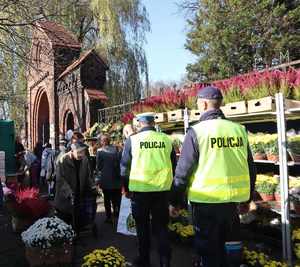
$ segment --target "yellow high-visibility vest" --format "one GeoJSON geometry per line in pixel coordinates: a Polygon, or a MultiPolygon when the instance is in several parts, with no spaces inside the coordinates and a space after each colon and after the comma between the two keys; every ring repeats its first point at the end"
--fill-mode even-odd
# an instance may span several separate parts
{"type": "Polygon", "coordinates": [[[248,142],[247,133],[244,127],[239,124],[223,119],[215,119],[200,122],[193,127],[197,137],[200,152],[199,161],[191,179],[188,191],[188,196],[190,201],[200,203],[217,203],[244,202],[249,200],[250,196],[250,181],[248,161],[248,142]]]}
{"type": "Polygon", "coordinates": [[[160,133],[153,131],[144,131],[130,137],[132,146],[132,158],[129,182],[129,190],[133,192],[151,192],[168,191],[171,187],[173,178],[172,171],[171,155],[172,149],[172,142],[166,134],[160,133]]]}

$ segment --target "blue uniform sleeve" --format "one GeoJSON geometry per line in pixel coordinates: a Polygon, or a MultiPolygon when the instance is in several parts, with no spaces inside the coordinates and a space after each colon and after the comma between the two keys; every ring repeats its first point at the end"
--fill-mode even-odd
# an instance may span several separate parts
{"type": "Polygon", "coordinates": [[[176,150],[175,152],[174,146],[171,153],[172,170],[173,176],[175,175],[175,171],[177,162],[176,150]]]}
{"type": "Polygon", "coordinates": [[[125,142],[124,148],[123,150],[121,159],[120,164],[120,171],[124,186],[126,191],[128,191],[129,177],[129,173],[130,173],[132,157],[131,148],[131,141],[129,137],[125,142]]]}
{"type": "Polygon", "coordinates": [[[185,192],[189,182],[189,179],[192,173],[195,166],[199,160],[199,147],[197,139],[196,134],[193,129],[189,129],[186,135],[183,145],[180,157],[176,168],[172,191],[171,196],[171,205],[177,206],[184,202],[184,198],[185,192]]]}
{"type": "Polygon", "coordinates": [[[253,198],[253,194],[255,189],[256,177],[257,172],[255,163],[254,162],[251,150],[248,144],[248,164],[249,168],[250,184],[250,200],[254,199],[253,198]]]}

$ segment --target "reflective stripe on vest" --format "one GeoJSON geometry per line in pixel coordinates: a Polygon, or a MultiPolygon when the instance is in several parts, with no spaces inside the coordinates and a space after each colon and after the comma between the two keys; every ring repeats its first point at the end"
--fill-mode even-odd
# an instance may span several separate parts
{"type": "Polygon", "coordinates": [[[172,173],[172,164],[170,158],[172,150],[172,142],[166,134],[160,133],[153,131],[144,131],[130,137],[132,146],[132,159],[129,183],[129,190],[133,192],[151,192],[166,191],[170,190],[173,178],[172,173]]]}
{"type": "Polygon", "coordinates": [[[240,202],[248,201],[250,197],[250,182],[248,162],[248,141],[246,131],[244,127],[236,123],[223,119],[202,121],[193,127],[196,134],[199,145],[199,151],[200,155],[198,165],[191,179],[191,185],[188,193],[190,201],[201,203],[217,203],[240,202]]]}

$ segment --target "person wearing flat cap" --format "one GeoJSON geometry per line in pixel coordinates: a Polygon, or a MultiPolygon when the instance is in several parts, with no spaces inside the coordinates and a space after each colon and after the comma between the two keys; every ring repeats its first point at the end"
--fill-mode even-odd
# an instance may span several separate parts
{"type": "Polygon", "coordinates": [[[223,100],[221,91],[217,88],[210,86],[199,91],[197,104],[201,114],[200,121],[191,127],[186,135],[180,157],[176,168],[171,197],[170,216],[176,216],[186,191],[192,207],[193,222],[195,233],[195,250],[196,256],[192,266],[215,267],[228,266],[226,262],[225,243],[228,240],[226,234],[230,233],[233,227],[239,221],[237,211],[237,203],[248,202],[251,198],[254,189],[256,174],[252,156],[249,148],[246,128],[241,125],[226,119],[220,108],[223,100]]]}
{"type": "Polygon", "coordinates": [[[93,195],[95,187],[92,177],[92,173],[90,169],[89,161],[86,155],[87,146],[79,140],[71,145],[71,151],[62,156],[57,163],[56,172],[56,192],[54,202],[58,217],[59,217],[69,224],[73,223],[76,231],[79,231],[80,226],[83,226],[81,221],[79,221],[79,207],[83,200],[93,195]]]}
{"type": "Polygon", "coordinates": [[[176,161],[176,154],[173,148],[171,140],[166,134],[157,132],[154,127],[154,114],[150,113],[146,113],[137,116],[139,132],[131,136],[126,140],[121,161],[121,176],[125,181],[125,192],[131,191],[132,214],[135,220],[136,224],[138,243],[138,250],[139,254],[137,258],[134,262],[134,266],[145,267],[150,266],[150,242],[151,238],[150,231],[150,224],[152,227],[153,233],[157,240],[161,267],[170,267],[171,250],[168,238],[168,224],[169,220],[168,199],[168,194],[171,188],[176,161]],[[129,172],[129,177],[126,177],[129,172]]]}

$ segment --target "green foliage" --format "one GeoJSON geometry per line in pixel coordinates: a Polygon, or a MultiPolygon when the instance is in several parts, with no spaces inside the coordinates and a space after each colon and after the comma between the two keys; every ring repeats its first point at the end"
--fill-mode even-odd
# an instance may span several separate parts
{"type": "Polygon", "coordinates": [[[256,184],[255,188],[257,192],[269,195],[275,194],[274,193],[277,186],[276,184],[271,183],[267,181],[263,181],[261,182],[256,184]]]}
{"type": "Polygon", "coordinates": [[[293,99],[298,100],[300,100],[300,88],[298,85],[295,89],[294,87],[293,94],[293,99]]]}
{"type": "Polygon", "coordinates": [[[98,33],[100,40],[97,44],[98,49],[102,54],[108,60],[110,68],[108,75],[107,93],[114,104],[137,100],[140,98],[144,80],[147,88],[148,84],[148,69],[146,57],[143,47],[145,40],[145,33],[150,30],[150,26],[146,9],[140,0],[91,0],[91,9],[98,27],[98,33]]]}
{"type": "Polygon", "coordinates": [[[288,148],[291,152],[295,154],[300,155],[300,136],[293,136],[295,137],[290,137],[288,141],[288,148]]]}
{"type": "Polygon", "coordinates": [[[193,96],[189,96],[189,98],[188,96],[185,103],[185,107],[189,109],[190,110],[194,110],[198,109],[197,102],[197,97],[193,96]]]}
{"type": "Polygon", "coordinates": [[[107,60],[109,66],[107,87],[104,88],[112,103],[121,103],[135,100],[139,98],[144,85],[148,86],[148,69],[146,57],[143,48],[145,40],[145,34],[150,28],[146,9],[139,0],[90,0],[86,1],[70,0],[29,1],[23,0],[18,1],[0,0],[1,11],[0,18],[0,84],[1,88],[0,95],[0,116],[9,117],[16,120],[17,127],[23,127],[25,122],[24,107],[26,100],[26,89],[25,68],[29,61],[32,26],[38,19],[45,19],[55,21],[63,25],[77,36],[78,40],[83,43],[83,49],[96,48],[101,56],[107,60]]]}
{"type": "Polygon", "coordinates": [[[270,92],[268,87],[266,86],[263,86],[259,87],[251,88],[251,89],[244,92],[245,99],[250,100],[259,99],[265,97],[270,96],[270,92]]]}
{"type": "Polygon", "coordinates": [[[176,151],[181,149],[183,142],[178,138],[174,138],[173,141],[173,146],[176,151]]]}
{"type": "Polygon", "coordinates": [[[278,139],[274,139],[270,140],[266,143],[264,145],[264,149],[266,153],[266,154],[271,155],[278,155],[279,152],[278,147],[278,139]]]}
{"type": "Polygon", "coordinates": [[[242,93],[239,88],[231,88],[230,90],[226,91],[223,95],[223,102],[226,104],[241,101],[245,100],[245,98],[243,94],[242,93]]]}
{"type": "Polygon", "coordinates": [[[278,184],[275,189],[275,193],[276,193],[280,194],[281,190],[281,188],[280,184],[278,184]]]}
{"type": "Polygon", "coordinates": [[[264,147],[263,143],[252,143],[254,144],[250,144],[251,152],[252,150],[253,155],[258,153],[263,154],[265,153],[264,147]]]}
{"type": "MultiPolygon", "coordinates": [[[[192,52],[198,59],[195,63],[187,65],[189,79],[196,81],[209,81],[226,78],[240,73],[244,73],[249,71],[256,67],[261,67],[270,66],[274,63],[279,61],[281,53],[285,55],[288,50],[290,60],[298,59],[300,55],[300,37],[298,33],[300,25],[300,7],[298,1],[282,1],[264,0],[260,1],[252,0],[238,0],[220,1],[200,0],[198,5],[189,14],[188,24],[189,30],[187,36],[186,48],[192,52]],[[258,59],[263,59],[259,62],[258,63],[258,59]]],[[[181,2],[193,2],[193,0],[181,2]]]]}

